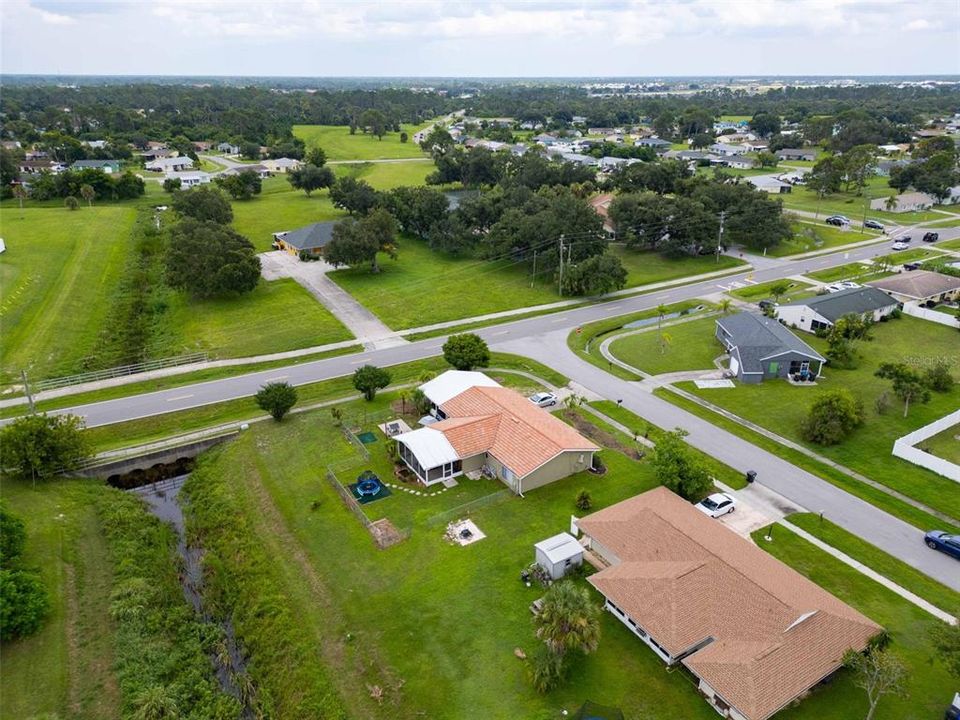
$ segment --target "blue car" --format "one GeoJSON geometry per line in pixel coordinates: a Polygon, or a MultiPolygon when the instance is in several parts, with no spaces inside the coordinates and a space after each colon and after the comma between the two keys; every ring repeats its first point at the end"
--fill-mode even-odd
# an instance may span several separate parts
{"type": "Polygon", "coordinates": [[[932,549],[938,550],[954,557],[960,559],[960,536],[949,534],[943,531],[935,530],[925,534],[925,544],[932,549]]]}

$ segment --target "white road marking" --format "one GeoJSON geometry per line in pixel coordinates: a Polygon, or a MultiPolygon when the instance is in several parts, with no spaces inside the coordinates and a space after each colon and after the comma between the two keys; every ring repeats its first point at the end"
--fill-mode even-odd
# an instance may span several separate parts
{"type": "Polygon", "coordinates": [[[504,330],[494,333],[492,333],[492,336],[497,336],[507,334],[511,331],[507,330],[504,330]]]}
{"type": "Polygon", "coordinates": [[[350,365],[355,365],[362,364],[368,362],[369,358],[363,358],[353,361],[351,361],[350,365]]]}
{"type": "Polygon", "coordinates": [[[168,397],[167,402],[174,402],[176,401],[188,399],[194,397],[194,395],[192,394],[186,394],[188,395],[176,396],[178,397],[169,398],[168,397]]]}
{"type": "Polygon", "coordinates": [[[268,379],[266,382],[275,382],[283,380],[289,377],[289,375],[281,375],[273,378],[268,379]]]}
{"type": "Polygon", "coordinates": [[[552,320],[551,319],[551,323],[565,322],[568,318],[565,317],[559,317],[561,318],[556,318],[552,320]]]}

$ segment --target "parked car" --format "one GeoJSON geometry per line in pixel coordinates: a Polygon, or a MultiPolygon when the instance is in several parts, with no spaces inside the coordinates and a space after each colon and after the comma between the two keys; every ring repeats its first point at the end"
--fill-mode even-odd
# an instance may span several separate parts
{"type": "Polygon", "coordinates": [[[534,395],[529,398],[530,401],[539,407],[546,407],[555,406],[557,403],[557,397],[554,393],[548,392],[542,392],[534,395]]]}
{"type": "Polygon", "coordinates": [[[960,535],[952,535],[944,531],[936,530],[926,532],[925,539],[925,543],[929,548],[943,552],[956,558],[960,559],[960,535]]]}
{"type": "Polygon", "coordinates": [[[924,242],[937,242],[939,238],[939,234],[936,232],[927,232],[923,235],[922,240],[924,242]]]}
{"type": "Polygon", "coordinates": [[[898,251],[900,250],[904,250],[909,248],[909,244],[899,241],[895,241],[892,246],[892,250],[898,251]]]}
{"type": "Polygon", "coordinates": [[[883,224],[876,220],[872,219],[866,219],[863,224],[865,228],[868,228],[878,230],[882,232],[884,231],[885,227],[883,224]]]}
{"type": "Polygon", "coordinates": [[[844,216],[840,215],[834,215],[825,219],[825,222],[828,224],[840,227],[841,226],[848,225],[851,223],[850,219],[844,216]]]}
{"type": "Polygon", "coordinates": [[[702,512],[713,518],[717,518],[735,511],[736,503],[735,499],[726,493],[715,493],[700,501],[695,507],[702,512]]]}
{"type": "Polygon", "coordinates": [[[763,310],[771,310],[777,307],[779,305],[772,300],[768,299],[763,300],[759,301],[758,306],[763,310]]]}
{"type": "Polygon", "coordinates": [[[903,264],[903,268],[908,271],[918,270],[921,266],[921,262],[911,262],[903,264]]]}
{"type": "Polygon", "coordinates": [[[912,241],[912,236],[902,236],[894,240],[898,242],[909,243],[913,242],[912,241]]]}
{"type": "Polygon", "coordinates": [[[853,281],[842,281],[836,284],[844,289],[852,289],[861,287],[860,284],[853,281]]]}

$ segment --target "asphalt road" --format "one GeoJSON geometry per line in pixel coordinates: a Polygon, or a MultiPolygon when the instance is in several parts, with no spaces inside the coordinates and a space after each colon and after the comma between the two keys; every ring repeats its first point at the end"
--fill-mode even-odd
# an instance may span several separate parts
{"type": "MultiPolygon", "coordinates": [[[[814,512],[823,511],[830,520],[960,592],[960,563],[923,546],[922,532],[788,462],[579,359],[566,347],[566,336],[575,327],[596,320],[708,295],[727,289],[734,282],[764,282],[891,253],[888,242],[808,259],[769,264],[766,268],[566,311],[551,315],[504,323],[476,331],[495,349],[533,357],[604,397],[623,400],[625,407],[658,426],[669,429],[680,426],[690,431],[689,443],[739,470],[756,469],[760,482],[814,512]]],[[[445,339],[439,337],[397,347],[332,358],[124,398],[62,409],[84,417],[89,428],[250,396],[265,382],[281,380],[298,385],[350,374],[365,363],[388,366],[437,355],[445,339]]],[[[960,237],[960,228],[940,229],[941,239],[960,237]]]]}

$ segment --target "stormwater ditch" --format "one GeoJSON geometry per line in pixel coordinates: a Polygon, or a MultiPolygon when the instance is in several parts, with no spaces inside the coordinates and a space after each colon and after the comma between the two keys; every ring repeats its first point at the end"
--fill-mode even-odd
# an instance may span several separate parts
{"type": "Polygon", "coordinates": [[[204,622],[217,627],[219,638],[209,656],[222,690],[239,701],[243,708],[242,718],[251,720],[256,717],[252,704],[253,696],[253,685],[246,669],[246,660],[238,645],[232,625],[229,620],[216,618],[205,610],[202,597],[203,577],[203,549],[187,544],[183,511],[179,501],[179,493],[189,475],[178,475],[127,490],[140,496],[146,503],[151,513],[159,519],[172,525],[177,534],[177,550],[180,560],[179,577],[184,596],[195,612],[204,622]]]}

